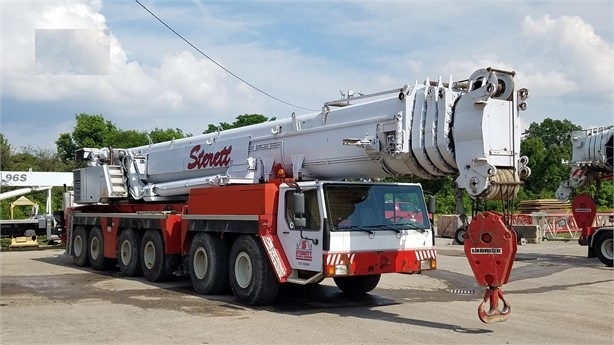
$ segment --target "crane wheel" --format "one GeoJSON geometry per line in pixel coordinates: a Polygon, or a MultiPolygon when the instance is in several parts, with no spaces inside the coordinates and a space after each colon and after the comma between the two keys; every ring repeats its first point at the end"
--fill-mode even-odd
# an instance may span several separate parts
{"type": "Polygon", "coordinates": [[[256,237],[249,235],[242,235],[235,240],[232,246],[230,253],[230,264],[229,271],[230,285],[234,294],[240,301],[249,305],[260,305],[269,303],[273,301],[277,295],[280,285],[261,244],[256,237]]]}
{"type": "Polygon", "coordinates": [[[142,275],[141,260],[140,261],[141,235],[138,231],[136,231],[130,228],[125,228],[121,233],[119,237],[118,265],[122,275],[130,277],[142,275]]]}
{"type": "Polygon", "coordinates": [[[87,232],[83,226],[77,226],[73,229],[72,240],[72,255],[73,261],[77,267],[85,267],[90,265],[87,248],[88,248],[87,232]]]}
{"type": "Polygon", "coordinates": [[[208,233],[200,232],[192,240],[189,257],[189,271],[192,284],[195,291],[201,294],[221,294],[227,292],[230,288],[229,277],[228,273],[229,269],[228,259],[229,255],[229,248],[226,242],[219,237],[208,233]]]}
{"type": "Polygon", "coordinates": [[[376,275],[356,276],[334,277],[334,281],[338,288],[343,291],[344,294],[351,295],[361,295],[371,291],[376,287],[379,282],[381,275],[377,273],[376,275]]]}
{"type": "Polygon", "coordinates": [[[594,245],[596,255],[602,263],[609,267],[613,267],[614,247],[614,243],[613,236],[614,230],[603,230],[602,229],[603,233],[599,233],[595,241],[595,247],[594,245]]]}
{"type": "Polygon", "coordinates": [[[88,258],[92,268],[99,271],[105,270],[110,268],[111,264],[109,260],[104,257],[104,240],[101,228],[98,226],[93,226],[90,230],[88,238],[88,244],[87,248],[88,258]]]}
{"type": "Polygon", "coordinates": [[[148,281],[155,282],[159,282],[167,280],[171,277],[172,273],[181,261],[179,255],[166,255],[164,241],[161,232],[157,230],[150,229],[145,232],[141,244],[140,256],[141,260],[141,266],[143,274],[148,281]]]}

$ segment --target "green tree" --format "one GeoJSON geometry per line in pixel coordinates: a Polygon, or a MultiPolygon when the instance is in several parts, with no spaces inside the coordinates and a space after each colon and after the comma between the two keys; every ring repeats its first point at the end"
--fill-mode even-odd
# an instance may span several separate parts
{"type": "Polygon", "coordinates": [[[538,137],[542,140],[546,148],[554,147],[562,145],[567,147],[571,147],[570,141],[572,133],[577,130],[581,130],[580,126],[574,124],[568,120],[556,120],[547,118],[538,124],[534,122],[530,124],[529,128],[524,132],[525,138],[538,137]]]}
{"type": "Polygon", "coordinates": [[[591,186],[590,191],[591,195],[593,195],[599,211],[614,211],[614,181],[601,181],[599,190],[597,190],[596,186],[591,186]]]}
{"type": "Polygon", "coordinates": [[[105,139],[106,145],[104,146],[109,146],[113,148],[127,148],[141,146],[149,144],[148,137],[146,132],[134,130],[119,130],[115,130],[110,132],[105,139]]]}
{"type": "Polygon", "coordinates": [[[156,143],[168,141],[175,139],[179,139],[192,135],[188,134],[184,134],[182,130],[178,128],[172,129],[161,129],[156,127],[148,133],[152,143],[156,143]]]}
{"type": "Polygon", "coordinates": [[[61,133],[56,143],[57,152],[61,159],[65,161],[74,161],[74,151],[79,148],[90,147],[94,148],[107,146],[109,143],[109,136],[117,136],[118,130],[114,124],[109,121],[105,120],[103,116],[99,114],[93,115],[83,113],[75,115],[76,124],[72,133],[61,133]]]}
{"type": "Polygon", "coordinates": [[[71,133],[62,133],[56,141],[57,152],[59,157],[66,162],[70,161],[74,161],[74,152],[79,148],[100,148],[104,147],[121,148],[128,148],[147,145],[151,142],[154,143],[183,138],[186,136],[181,129],[165,129],[155,128],[149,132],[134,130],[124,130],[120,129],[113,123],[107,120],[100,114],[93,115],[82,113],[75,116],[76,123],[74,129],[71,133]]]}
{"type": "Polygon", "coordinates": [[[82,113],[77,115],[76,116],[76,125],[72,133],[72,139],[76,146],[80,148],[87,147],[91,147],[95,148],[100,147],[104,147],[114,143],[110,142],[109,137],[117,135],[118,129],[112,122],[105,120],[103,116],[99,114],[93,115],[82,113]]]}
{"type": "Polygon", "coordinates": [[[7,138],[5,137],[3,133],[0,133],[0,164],[1,170],[7,170],[5,167],[10,164],[11,158],[11,151],[12,149],[10,143],[9,143],[7,138]]]}
{"type": "Polygon", "coordinates": [[[34,171],[41,172],[68,171],[72,170],[72,166],[62,161],[57,155],[57,154],[49,149],[34,149],[31,147],[23,147],[20,151],[11,155],[11,160],[10,164],[6,166],[6,170],[15,171],[25,171],[31,169],[34,171]]]}
{"type": "Polygon", "coordinates": [[[521,143],[521,154],[526,155],[529,159],[529,165],[531,169],[531,175],[525,182],[526,195],[532,198],[552,198],[561,181],[567,179],[569,175],[569,167],[565,166],[562,161],[571,159],[571,144],[570,140],[572,132],[582,129],[568,120],[555,120],[548,118],[540,123],[531,123],[529,127],[524,134],[524,139],[521,143]]]}
{"type": "Polygon", "coordinates": [[[242,127],[265,122],[269,121],[273,121],[277,118],[274,117],[269,119],[269,118],[263,115],[259,114],[244,114],[236,117],[236,121],[231,124],[224,122],[220,122],[219,125],[209,124],[207,129],[203,132],[204,134],[216,132],[219,128],[223,130],[242,127]]]}
{"type": "Polygon", "coordinates": [[[544,174],[540,171],[545,169],[544,165],[546,161],[546,150],[543,142],[541,138],[537,136],[532,136],[524,139],[521,143],[521,152],[529,158],[529,165],[532,169],[530,178],[526,180],[522,189],[525,191],[526,195],[529,199],[538,198],[540,197],[540,192],[546,187],[539,178],[533,178],[537,175],[544,174]]]}
{"type": "Polygon", "coordinates": [[[64,161],[66,162],[74,160],[74,153],[77,148],[76,144],[74,142],[70,133],[62,133],[56,141],[55,143],[58,156],[64,161]]]}

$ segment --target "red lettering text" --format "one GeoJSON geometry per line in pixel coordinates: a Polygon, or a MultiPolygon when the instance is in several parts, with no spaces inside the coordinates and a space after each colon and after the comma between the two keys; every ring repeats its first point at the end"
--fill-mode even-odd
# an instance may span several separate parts
{"type": "Polygon", "coordinates": [[[194,169],[201,169],[209,167],[219,167],[228,166],[230,163],[230,155],[232,150],[232,146],[225,147],[222,149],[214,153],[201,150],[201,145],[196,145],[191,149],[189,157],[193,160],[187,164],[187,169],[191,170],[194,169]]]}

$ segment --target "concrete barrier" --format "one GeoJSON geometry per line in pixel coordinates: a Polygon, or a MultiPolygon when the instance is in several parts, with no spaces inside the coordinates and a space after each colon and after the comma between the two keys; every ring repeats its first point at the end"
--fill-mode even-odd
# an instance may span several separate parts
{"type": "Polygon", "coordinates": [[[453,238],[456,231],[462,224],[458,215],[437,215],[437,235],[441,237],[449,238],[453,238]]]}
{"type": "Polygon", "coordinates": [[[520,238],[524,238],[527,243],[540,243],[544,235],[542,229],[539,225],[514,225],[512,226],[517,233],[519,237],[520,242],[520,238]]]}

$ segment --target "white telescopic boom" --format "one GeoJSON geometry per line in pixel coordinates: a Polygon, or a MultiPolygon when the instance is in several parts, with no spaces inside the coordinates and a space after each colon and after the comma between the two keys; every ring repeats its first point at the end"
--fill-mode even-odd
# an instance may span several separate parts
{"type": "Polygon", "coordinates": [[[431,81],[368,95],[344,98],[324,103],[322,111],[270,122],[128,149],[83,149],[79,154],[92,168],[100,167],[95,174],[108,174],[106,195],[121,197],[130,194],[132,198],[150,200],[187,194],[192,187],[236,183],[255,183],[268,180],[278,163],[295,179],[328,179],[371,178],[414,175],[428,180],[458,174],[457,184],[473,197],[498,198],[517,193],[520,178],[530,175],[525,158],[520,158],[520,130],[519,111],[526,109],[527,89],[515,90],[513,73],[489,68],[476,71],[467,80],[431,81]],[[122,166],[127,184],[125,189],[113,185],[120,175],[112,166],[122,166]]]}

